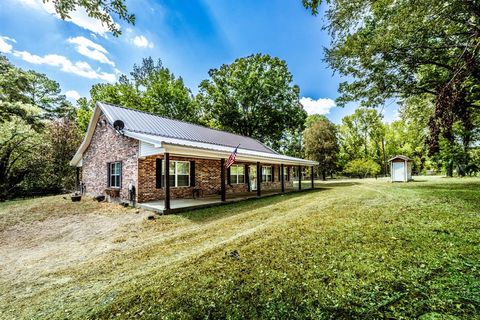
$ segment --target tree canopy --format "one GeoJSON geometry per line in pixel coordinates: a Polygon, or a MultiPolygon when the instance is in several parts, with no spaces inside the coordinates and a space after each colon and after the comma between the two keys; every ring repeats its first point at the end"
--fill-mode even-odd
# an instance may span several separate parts
{"type": "Polygon", "coordinates": [[[337,131],[335,125],[328,120],[325,116],[309,116],[307,120],[307,127],[304,132],[305,155],[310,159],[319,162],[319,167],[324,181],[326,178],[326,174],[333,172],[337,169],[337,158],[339,147],[337,137],[337,131]]]}
{"type": "Polygon", "coordinates": [[[280,140],[288,134],[297,130],[302,131],[307,114],[299,102],[299,87],[292,84],[292,76],[288,69],[286,62],[278,58],[260,54],[256,54],[243,58],[236,59],[232,64],[224,65],[217,69],[211,69],[209,73],[210,79],[202,81],[199,87],[200,91],[197,97],[198,104],[202,107],[205,123],[213,127],[258,139],[270,145],[275,149],[279,149],[281,145],[280,140]]]}
{"type": "Polygon", "coordinates": [[[43,0],[43,2],[52,2],[57,13],[63,20],[70,18],[70,13],[76,10],[80,7],[83,8],[87,12],[88,16],[99,20],[103,24],[107,26],[114,36],[119,36],[121,33],[120,26],[112,20],[111,14],[130,24],[135,24],[135,15],[129,13],[124,0],[106,0],[102,1],[94,0],[43,0]]]}
{"type": "Polygon", "coordinates": [[[199,122],[199,112],[197,107],[193,100],[193,96],[190,90],[185,86],[181,77],[175,77],[168,68],[164,67],[160,59],[156,62],[150,57],[144,59],[140,65],[134,65],[129,77],[125,75],[120,76],[119,81],[113,84],[97,84],[93,86],[90,91],[90,101],[80,100],[77,115],[79,115],[79,126],[86,129],[90,115],[89,109],[91,110],[94,106],[95,102],[100,101],[140,110],[171,118],[195,123],[199,122]]]}
{"type": "MultiPolygon", "coordinates": [[[[480,3],[473,1],[457,0],[453,1],[429,0],[420,1],[412,0],[388,1],[336,0],[330,2],[326,13],[328,20],[326,28],[331,34],[332,39],[330,48],[326,50],[326,59],[332,68],[352,80],[341,83],[339,89],[341,95],[338,100],[339,106],[351,101],[359,101],[365,106],[380,106],[388,99],[394,98],[401,101],[418,95],[431,100],[435,106],[435,110],[429,121],[430,134],[427,140],[431,154],[439,153],[441,139],[447,144],[453,145],[455,140],[454,126],[462,126],[464,147],[470,146],[472,142],[473,119],[478,112],[480,96],[479,90],[480,70],[479,66],[480,24],[480,3]]],[[[303,0],[303,4],[316,14],[322,1],[318,0],[303,0]]]]}
{"type": "Polygon", "coordinates": [[[62,94],[58,83],[41,74],[31,71],[26,71],[14,66],[4,57],[0,55],[0,201],[23,190],[36,187],[61,189],[66,186],[65,181],[72,181],[73,168],[67,165],[67,159],[71,158],[80,141],[80,136],[70,118],[74,116],[71,106],[62,94]],[[62,126],[65,122],[69,126],[62,126]]]}

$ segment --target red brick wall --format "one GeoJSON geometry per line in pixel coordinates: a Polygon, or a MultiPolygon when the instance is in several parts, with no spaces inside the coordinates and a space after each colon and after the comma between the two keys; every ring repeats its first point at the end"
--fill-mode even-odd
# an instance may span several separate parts
{"type": "Polygon", "coordinates": [[[128,185],[132,180],[136,186],[138,174],[137,165],[137,157],[139,150],[139,144],[137,140],[120,135],[111,127],[102,114],[97,124],[91,142],[83,156],[82,165],[82,181],[86,186],[86,190],[87,194],[92,196],[105,195],[105,189],[107,189],[107,163],[118,161],[122,161],[121,198],[128,199],[128,185]]]}

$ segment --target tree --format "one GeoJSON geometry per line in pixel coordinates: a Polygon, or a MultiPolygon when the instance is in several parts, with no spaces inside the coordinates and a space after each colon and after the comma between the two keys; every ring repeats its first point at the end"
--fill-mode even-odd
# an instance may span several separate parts
{"type": "Polygon", "coordinates": [[[342,124],[339,129],[341,152],[340,158],[343,165],[352,160],[361,158],[374,160],[379,164],[384,164],[386,156],[384,147],[384,141],[385,129],[381,119],[381,115],[374,109],[370,109],[362,107],[356,109],[354,114],[346,116],[342,119],[342,124]]]}
{"type": "Polygon", "coordinates": [[[70,166],[69,163],[77,150],[82,140],[83,135],[76,125],[75,122],[67,117],[55,120],[48,123],[46,129],[43,133],[42,138],[44,145],[41,154],[38,155],[42,164],[41,174],[38,174],[34,177],[27,176],[26,182],[30,187],[45,188],[56,190],[60,190],[65,189],[70,190],[75,187],[75,167],[70,166]]]}
{"type": "MultiPolygon", "coordinates": [[[[46,187],[36,181],[44,175],[44,169],[49,166],[50,162],[41,161],[49,153],[48,143],[50,136],[50,131],[44,129],[49,127],[51,119],[57,119],[64,107],[69,105],[65,101],[58,84],[45,76],[31,71],[25,71],[12,65],[5,57],[0,56],[0,188],[0,200],[4,200],[8,197],[15,195],[32,185],[33,180],[37,186],[46,187]]],[[[55,148],[72,148],[77,146],[65,145],[61,142],[50,145],[55,148]]],[[[58,166],[49,173],[60,175],[64,171],[58,166]]],[[[68,157],[69,153],[62,153],[64,157],[68,157]]],[[[61,137],[65,138],[63,132],[61,137]]]]}
{"type": "MultiPolygon", "coordinates": [[[[336,0],[331,2],[327,14],[329,21],[327,27],[332,37],[331,47],[326,51],[326,59],[333,69],[353,80],[341,84],[339,88],[342,95],[338,100],[339,106],[351,101],[359,101],[366,106],[379,106],[391,98],[401,100],[415,96],[428,96],[435,106],[435,110],[429,122],[430,133],[427,141],[431,155],[440,153],[440,142],[443,138],[442,146],[452,148],[455,143],[455,126],[460,126],[465,154],[472,145],[472,114],[478,112],[480,70],[478,49],[480,51],[480,3],[473,1],[455,0],[451,1],[429,0],[419,1],[413,0],[391,1],[336,0]]],[[[321,0],[303,0],[303,4],[316,15],[321,0]]]]}
{"type": "Polygon", "coordinates": [[[56,118],[71,115],[74,111],[73,106],[66,99],[65,95],[61,94],[61,89],[59,83],[48,78],[45,74],[41,74],[31,70],[27,71],[28,81],[29,85],[24,89],[29,103],[38,107],[44,111],[42,115],[46,118],[56,118]]]}
{"type": "Polygon", "coordinates": [[[348,174],[357,176],[360,178],[364,178],[368,176],[368,175],[372,176],[376,176],[380,172],[381,168],[379,164],[374,161],[370,159],[356,159],[347,163],[344,171],[348,174]]]}
{"type": "Polygon", "coordinates": [[[336,170],[337,156],[339,149],[337,138],[336,126],[332,123],[324,116],[315,117],[314,120],[310,120],[311,116],[307,120],[308,125],[304,132],[305,153],[308,158],[319,162],[319,166],[321,171],[323,180],[326,180],[326,173],[336,170]]]}
{"type": "MultiPolygon", "coordinates": [[[[12,115],[8,120],[0,123],[0,201],[6,200],[8,196],[18,193],[21,184],[25,181],[26,176],[34,172],[38,172],[41,167],[36,156],[41,149],[42,143],[41,135],[36,131],[32,129],[32,126],[19,115],[12,115]]],[[[37,108],[29,105],[17,104],[17,108],[22,108],[21,114],[26,114],[28,118],[34,117],[41,111],[37,108]]]]}
{"type": "Polygon", "coordinates": [[[119,81],[113,84],[97,84],[93,86],[90,91],[91,99],[89,103],[91,109],[97,101],[121,105],[128,108],[141,110],[163,116],[195,123],[199,121],[198,107],[193,101],[193,97],[190,90],[185,86],[181,77],[177,78],[166,68],[162,64],[161,59],[156,62],[155,63],[151,57],[143,59],[141,66],[135,64],[129,78],[125,75],[120,76],[119,81]]]}
{"type": "Polygon", "coordinates": [[[77,11],[79,7],[83,8],[87,12],[88,16],[99,20],[102,24],[107,26],[114,36],[117,36],[121,34],[120,26],[112,20],[111,14],[116,15],[121,20],[125,21],[130,24],[135,24],[135,17],[133,14],[129,14],[124,0],[106,0],[102,1],[94,0],[42,0],[45,2],[52,2],[56,13],[64,20],[70,18],[69,14],[73,11],[77,11]]]}
{"type": "Polygon", "coordinates": [[[89,123],[93,113],[93,109],[91,105],[86,98],[81,98],[77,100],[77,110],[75,119],[77,128],[82,132],[86,132],[88,128],[89,123]]]}
{"type": "Polygon", "coordinates": [[[203,107],[204,122],[213,127],[258,139],[267,143],[275,149],[280,149],[280,141],[289,133],[297,131],[303,131],[306,114],[299,102],[299,87],[292,84],[292,75],[288,70],[286,62],[278,58],[260,54],[257,54],[237,59],[230,65],[223,65],[218,69],[209,70],[210,79],[202,81],[199,87],[199,93],[196,98],[199,104],[203,107]]]}
{"type": "Polygon", "coordinates": [[[31,102],[26,93],[28,90],[30,83],[28,74],[22,70],[13,66],[6,57],[0,55],[0,124],[10,120],[14,117],[17,116],[25,120],[30,125],[37,127],[37,128],[42,125],[38,114],[29,112],[25,106],[30,104],[31,102]]]}

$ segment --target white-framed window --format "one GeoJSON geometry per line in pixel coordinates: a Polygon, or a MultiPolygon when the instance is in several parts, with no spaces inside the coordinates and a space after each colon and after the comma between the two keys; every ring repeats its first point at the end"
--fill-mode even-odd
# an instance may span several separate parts
{"type": "Polygon", "coordinates": [[[284,180],[287,181],[289,180],[289,176],[288,173],[289,167],[285,166],[284,166],[283,170],[284,180]]]}
{"type": "Polygon", "coordinates": [[[114,188],[120,188],[121,186],[121,162],[112,162],[108,164],[108,173],[109,175],[108,186],[114,188]]]}
{"type": "Polygon", "coordinates": [[[233,184],[241,184],[245,183],[245,166],[243,165],[234,165],[230,166],[230,183],[233,184]]]}
{"type": "Polygon", "coordinates": [[[190,185],[190,165],[189,161],[169,161],[169,171],[170,187],[186,187],[190,185]]]}
{"type": "Polygon", "coordinates": [[[265,182],[271,182],[272,180],[272,167],[270,166],[262,166],[262,181],[265,182]]]}

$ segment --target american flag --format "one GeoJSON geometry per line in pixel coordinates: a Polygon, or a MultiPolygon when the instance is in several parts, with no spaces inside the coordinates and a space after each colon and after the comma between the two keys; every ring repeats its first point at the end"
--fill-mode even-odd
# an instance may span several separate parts
{"type": "Polygon", "coordinates": [[[231,165],[235,163],[237,152],[237,148],[238,150],[239,145],[238,145],[231,154],[227,160],[225,164],[225,168],[229,168],[231,165]]]}

